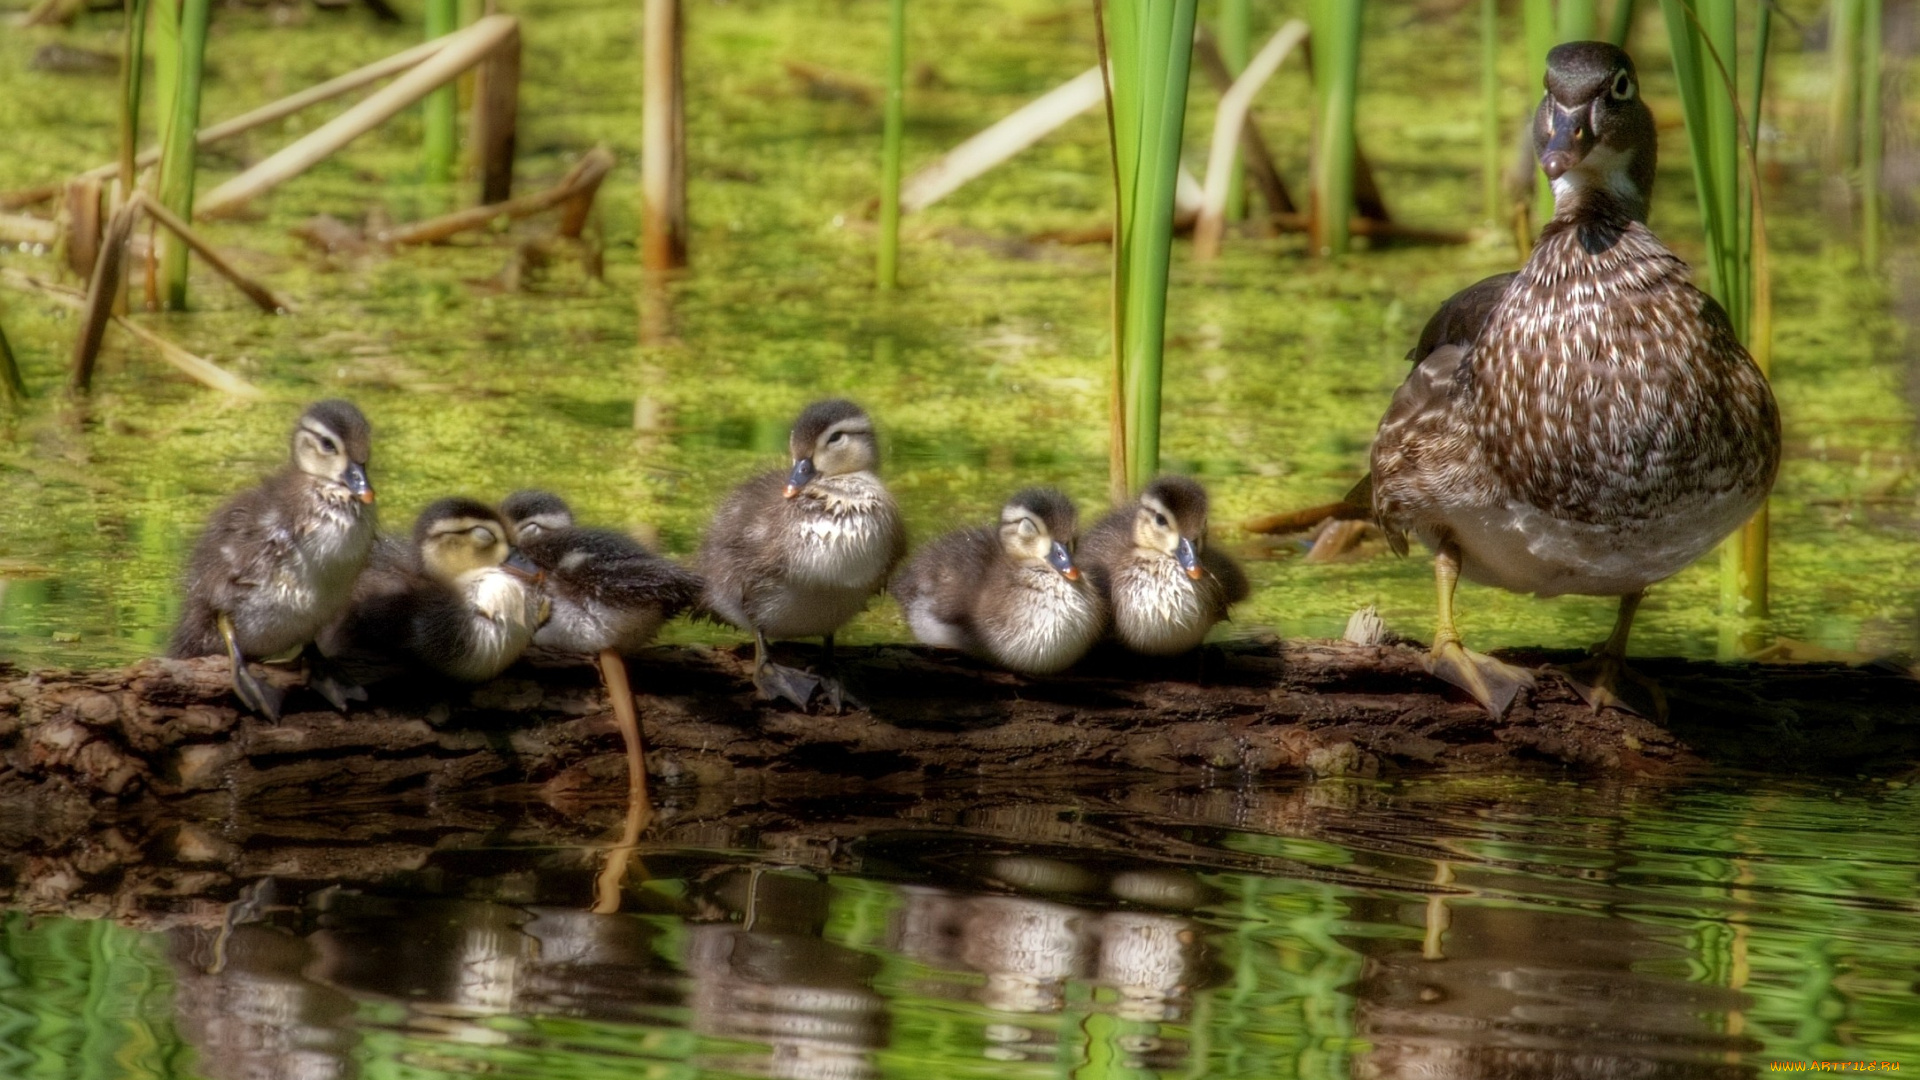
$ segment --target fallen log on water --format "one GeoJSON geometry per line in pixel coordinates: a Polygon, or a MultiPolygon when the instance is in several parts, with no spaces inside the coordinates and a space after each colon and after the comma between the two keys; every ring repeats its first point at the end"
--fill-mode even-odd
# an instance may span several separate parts
{"type": "MultiPolygon", "coordinates": [[[[1066,677],[1029,680],[935,650],[894,645],[841,650],[843,669],[867,707],[836,716],[805,715],[752,700],[746,651],[669,646],[637,655],[631,663],[652,774],[663,784],[818,775],[877,782],[945,777],[1026,778],[1062,770],[1135,769],[1171,774],[1376,774],[1383,769],[1497,767],[1544,763],[1595,773],[1666,772],[1710,763],[1778,770],[1889,771],[1920,763],[1920,690],[1909,673],[1829,664],[1780,666],[1649,659],[1638,667],[1667,686],[1674,714],[1666,725],[1616,711],[1592,715],[1563,680],[1549,674],[1499,722],[1424,673],[1414,646],[1242,641],[1169,661],[1097,654],[1066,677]]],[[[245,803],[472,792],[497,784],[530,783],[556,790],[619,784],[623,759],[605,694],[586,663],[553,659],[528,663],[477,689],[403,681],[374,688],[372,703],[342,717],[305,690],[296,690],[280,723],[240,712],[222,658],[153,660],[115,671],[25,673],[0,667],[0,803],[107,804],[209,795],[245,803]]],[[[1506,653],[1527,665],[1569,661],[1578,654],[1506,653]]],[[[299,673],[270,667],[269,682],[295,686],[299,673]]]]}

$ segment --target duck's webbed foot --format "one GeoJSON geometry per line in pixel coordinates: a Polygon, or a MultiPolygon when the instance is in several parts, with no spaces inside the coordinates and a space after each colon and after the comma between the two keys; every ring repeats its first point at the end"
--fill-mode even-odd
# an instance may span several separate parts
{"type": "Polygon", "coordinates": [[[830,634],[824,636],[824,654],[823,661],[828,673],[820,677],[820,692],[828,709],[836,715],[845,711],[848,706],[857,709],[864,708],[864,704],[848,690],[845,680],[841,676],[835,653],[834,635],[830,634]]]}
{"type": "Polygon", "coordinates": [[[349,711],[349,702],[365,702],[369,699],[366,690],[348,677],[314,645],[309,644],[304,653],[308,677],[308,687],[323,696],[337,711],[344,713],[349,711]]]}
{"type": "Polygon", "coordinates": [[[768,661],[756,666],[752,679],[761,700],[773,701],[786,700],[803,711],[808,711],[814,694],[823,687],[823,679],[804,671],[768,661]]]}
{"type": "Polygon", "coordinates": [[[271,721],[278,721],[285,695],[282,691],[260,680],[249,671],[245,658],[237,642],[230,618],[222,612],[217,619],[217,625],[227,649],[231,665],[232,683],[235,694],[247,708],[271,721]]]}
{"type": "Polygon", "coordinates": [[[1608,707],[1621,709],[1664,724],[1668,716],[1668,706],[1665,693],[1658,683],[1628,667],[1623,657],[1602,650],[1587,660],[1558,669],[1595,714],[1608,707]]]}
{"type": "Polygon", "coordinates": [[[1425,667],[1433,675],[1466,691],[1496,719],[1504,715],[1521,689],[1535,686],[1535,677],[1530,671],[1505,663],[1490,656],[1470,651],[1456,638],[1443,638],[1435,643],[1426,660],[1425,667]]]}

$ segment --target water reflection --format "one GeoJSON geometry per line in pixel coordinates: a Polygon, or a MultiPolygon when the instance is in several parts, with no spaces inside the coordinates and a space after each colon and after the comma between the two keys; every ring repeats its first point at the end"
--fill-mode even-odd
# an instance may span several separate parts
{"type": "Polygon", "coordinates": [[[52,917],[10,916],[0,934],[0,1061],[113,1060],[112,1076],[240,1078],[722,1076],[803,1077],[1710,1077],[1758,1075],[1769,1060],[1898,1059],[1919,1053],[1920,841],[1912,836],[1913,788],[1838,803],[1818,786],[1621,786],[1461,780],[1390,784],[1198,787],[1149,783],[1082,790],[928,793],[872,799],[703,793],[692,803],[665,806],[632,862],[617,912],[593,914],[604,846],[579,842],[617,824],[464,812],[448,838],[394,847],[344,878],[311,872],[321,861],[274,857],[286,877],[243,877],[249,827],[239,824],[225,869],[169,870],[133,822],[122,825],[126,867],[86,840],[71,856],[40,832],[0,846],[23,853],[2,876],[14,904],[52,917]]]}

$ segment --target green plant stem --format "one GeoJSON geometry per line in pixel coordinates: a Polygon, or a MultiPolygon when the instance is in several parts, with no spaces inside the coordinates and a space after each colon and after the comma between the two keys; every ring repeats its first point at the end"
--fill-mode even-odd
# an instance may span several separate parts
{"type": "Polygon", "coordinates": [[[1636,9],[1636,0],[1615,0],[1609,32],[1607,40],[1617,47],[1626,48],[1630,36],[1636,9]]]}
{"type": "Polygon", "coordinates": [[[1350,246],[1349,225],[1353,210],[1355,159],[1355,120],[1363,4],[1358,0],[1315,0],[1311,6],[1312,20],[1311,50],[1319,118],[1314,163],[1314,236],[1319,255],[1345,255],[1350,246]]]}
{"type": "MultiPolygon", "coordinates": [[[[445,182],[452,179],[457,142],[457,101],[455,85],[449,83],[428,95],[423,102],[423,176],[429,182],[445,182]]],[[[425,0],[425,39],[433,40],[454,32],[458,28],[459,0],[425,0]]]]}
{"type": "Polygon", "coordinates": [[[1832,0],[1827,51],[1833,65],[1833,81],[1829,104],[1827,169],[1830,174],[1843,173],[1857,165],[1859,152],[1859,105],[1861,86],[1859,59],[1865,0],[1832,0]]]}
{"type": "Polygon", "coordinates": [[[125,38],[123,43],[120,124],[120,200],[131,197],[136,175],[136,156],[138,151],[141,91],[144,72],[145,42],[148,13],[148,0],[126,0],[125,38]]]}
{"type": "Polygon", "coordinates": [[[906,54],[906,29],[905,0],[891,0],[889,35],[889,53],[885,107],[879,248],[877,258],[877,282],[880,289],[891,290],[897,287],[904,118],[904,97],[906,54]]]}
{"type": "Polygon", "coordinates": [[[1590,40],[1594,38],[1597,32],[1598,20],[1595,0],[1559,0],[1556,36],[1559,42],[1590,40]]]}
{"type": "MultiPolygon", "coordinates": [[[[1547,54],[1556,43],[1557,28],[1552,0],[1523,0],[1523,25],[1528,61],[1528,100],[1535,103],[1540,99],[1534,96],[1543,93],[1547,54]]],[[[1554,205],[1551,187],[1541,171],[1532,169],[1536,190],[1534,202],[1535,233],[1552,217],[1554,205]]]]}
{"type": "MultiPolygon", "coordinates": [[[[1222,59],[1230,73],[1237,78],[1245,69],[1252,55],[1250,0],[1221,0],[1216,31],[1217,44],[1222,59]]],[[[1229,182],[1226,216],[1229,221],[1243,220],[1246,215],[1246,195],[1242,159],[1236,149],[1229,182]]]]}
{"type": "MultiPolygon", "coordinates": [[[[192,220],[197,151],[196,136],[199,119],[206,42],[211,0],[181,0],[178,9],[178,57],[169,116],[160,167],[159,197],[162,204],[186,222],[192,220]]],[[[161,267],[165,304],[178,311],[187,307],[188,269],[188,247],[178,239],[170,236],[164,239],[161,267]]],[[[171,6],[168,0],[162,0],[155,10],[171,6]]]]}
{"type": "Polygon", "coordinates": [[[1498,28],[1499,0],[1482,0],[1480,17],[1481,43],[1481,84],[1483,104],[1482,131],[1483,171],[1483,217],[1489,222],[1498,221],[1504,216],[1501,211],[1501,183],[1503,159],[1500,100],[1500,86],[1498,74],[1499,38],[1498,28]]]}
{"type": "Polygon", "coordinates": [[[1882,38],[1883,0],[1864,0],[1859,64],[1860,98],[1859,120],[1861,151],[1862,261],[1870,272],[1879,270],[1881,242],[1881,201],[1884,127],[1882,115],[1882,38]]]}

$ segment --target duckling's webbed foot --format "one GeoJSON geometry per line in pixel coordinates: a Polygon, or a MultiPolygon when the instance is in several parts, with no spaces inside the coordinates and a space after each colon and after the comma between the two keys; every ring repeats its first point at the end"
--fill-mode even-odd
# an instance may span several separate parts
{"type": "Polygon", "coordinates": [[[218,616],[217,625],[227,649],[231,664],[233,689],[236,695],[247,708],[271,721],[277,721],[280,717],[284,695],[282,691],[261,681],[248,670],[245,658],[237,643],[230,618],[224,613],[218,616]]]}
{"type": "Polygon", "coordinates": [[[349,711],[349,702],[366,702],[369,698],[364,688],[344,675],[338,666],[322,654],[316,646],[309,644],[304,653],[308,675],[308,686],[323,697],[338,711],[344,713],[349,711]]]}
{"type": "Polygon", "coordinates": [[[1629,668],[1622,657],[1603,651],[1586,660],[1558,669],[1595,714],[1608,707],[1620,709],[1664,723],[1669,715],[1666,694],[1657,682],[1629,668]]]}
{"type": "Polygon", "coordinates": [[[836,657],[834,635],[830,634],[824,636],[824,649],[823,662],[829,673],[820,678],[820,691],[830,711],[834,714],[841,714],[849,706],[855,709],[864,708],[864,704],[848,690],[845,681],[841,678],[836,657]]]}
{"type": "Polygon", "coordinates": [[[1521,689],[1535,686],[1535,676],[1525,669],[1509,665],[1490,656],[1467,650],[1458,639],[1443,639],[1435,643],[1424,664],[1430,674],[1466,691],[1496,719],[1504,715],[1521,689]]]}
{"type": "Polygon", "coordinates": [[[761,699],[771,701],[786,700],[803,711],[808,710],[814,695],[823,686],[820,678],[802,670],[769,662],[757,666],[753,675],[753,681],[761,699]]]}

